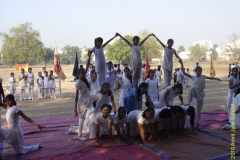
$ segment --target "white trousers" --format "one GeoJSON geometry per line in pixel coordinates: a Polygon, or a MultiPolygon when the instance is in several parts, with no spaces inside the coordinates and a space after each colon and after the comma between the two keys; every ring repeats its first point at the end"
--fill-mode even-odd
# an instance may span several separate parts
{"type": "Polygon", "coordinates": [[[171,85],[172,75],[172,71],[171,71],[164,69],[164,80],[165,88],[171,85]]]}
{"type": "Polygon", "coordinates": [[[10,94],[12,94],[15,98],[16,99],[15,93],[16,95],[16,89],[10,89],[10,94]]]}
{"type": "Polygon", "coordinates": [[[228,92],[227,105],[228,115],[229,123],[231,123],[231,119],[230,121],[231,117],[231,106],[233,98],[233,94],[229,93],[228,92]]]}
{"type": "Polygon", "coordinates": [[[49,97],[49,88],[44,88],[44,98],[49,97]]]}
{"type": "Polygon", "coordinates": [[[42,88],[38,88],[38,98],[43,98],[43,93],[44,95],[43,91],[44,93],[44,89],[42,88]]]}
{"type": "Polygon", "coordinates": [[[24,100],[25,98],[25,89],[20,89],[20,100],[24,100]]]}
{"type": "Polygon", "coordinates": [[[52,97],[56,97],[55,92],[55,88],[50,88],[50,96],[52,97]]]}
{"type": "Polygon", "coordinates": [[[33,100],[34,87],[33,85],[27,84],[28,88],[29,99],[32,98],[33,100]]]}
{"type": "Polygon", "coordinates": [[[132,82],[133,86],[135,86],[139,84],[142,72],[142,63],[138,63],[138,64],[132,66],[132,82]]]}

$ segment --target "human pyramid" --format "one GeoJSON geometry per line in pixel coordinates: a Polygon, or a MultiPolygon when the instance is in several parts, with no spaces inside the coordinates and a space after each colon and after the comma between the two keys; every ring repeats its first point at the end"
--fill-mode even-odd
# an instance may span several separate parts
{"type": "MultiPolygon", "coordinates": [[[[184,65],[181,59],[176,53],[175,49],[172,48],[173,40],[169,39],[166,46],[153,34],[149,35],[139,43],[139,36],[133,36],[133,43],[131,43],[118,33],[115,36],[103,44],[103,39],[99,37],[95,39],[95,46],[88,52],[89,58],[85,69],[81,67],[78,71],[78,78],[75,85],[76,93],[74,107],[74,114],[79,117],[79,126],[73,126],[72,124],[66,134],[77,133],[79,140],[96,139],[96,144],[101,145],[99,138],[104,134],[109,134],[109,142],[113,142],[112,135],[117,135],[119,143],[121,134],[125,133],[127,141],[130,141],[130,136],[140,136],[143,141],[153,141],[158,139],[159,131],[166,129],[168,138],[170,135],[170,129],[176,129],[179,134],[183,134],[186,123],[186,116],[190,117],[191,130],[194,134],[194,122],[196,116],[197,127],[200,128],[201,111],[203,106],[204,98],[205,79],[216,80],[222,81],[219,79],[202,75],[202,69],[200,66],[196,67],[196,77],[185,72],[184,65]],[[142,44],[151,36],[155,37],[165,50],[164,58],[162,66],[164,70],[164,79],[165,89],[158,93],[158,81],[154,76],[153,70],[149,70],[148,77],[145,81],[141,79],[142,70],[141,49],[142,44]],[[123,39],[130,47],[132,52],[131,65],[131,69],[126,66],[123,70],[123,75],[118,75],[114,70],[110,61],[106,66],[106,61],[104,55],[104,47],[117,36],[123,39]],[[192,79],[193,83],[189,90],[188,95],[187,104],[183,105],[183,86],[180,82],[170,86],[172,78],[173,54],[178,58],[181,65],[181,69],[184,75],[192,79]],[[114,86],[112,82],[115,80],[121,85],[121,90],[119,102],[120,106],[117,111],[114,99],[114,86]],[[91,55],[93,52],[95,56],[95,70],[89,70],[91,55]],[[142,98],[144,94],[146,98],[146,110],[142,111],[142,98]],[[181,102],[180,106],[174,106],[174,98],[178,96],[181,102]],[[196,107],[191,106],[191,101],[196,101],[196,107]],[[89,79],[85,78],[87,73],[91,73],[89,79]]],[[[11,126],[21,128],[18,124],[18,119],[19,115],[40,129],[44,128],[44,126],[40,126],[24,114],[17,106],[13,95],[6,96],[6,104],[1,103],[2,108],[8,108],[7,115],[9,111],[13,117],[7,117],[8,124],[11,121],[18,125],[11,126]]],[[[36,150],[42,147],[40,144],[28,147],[16,146],[16,142],[9,141],[8,143],[12,144],[16,152],[24,154],[30,151],[36,150]]],[[[2,129],[0,133],[1,140],[12,139],[12,137],[7,137],[6,132],[12,129],[2,129]]],[[[18,134],[23,132],[19,132],[15,134],[14,140],[19,142],[18,134]]],[[[23,135],[21,140],[23,141],[23,135]]]]}

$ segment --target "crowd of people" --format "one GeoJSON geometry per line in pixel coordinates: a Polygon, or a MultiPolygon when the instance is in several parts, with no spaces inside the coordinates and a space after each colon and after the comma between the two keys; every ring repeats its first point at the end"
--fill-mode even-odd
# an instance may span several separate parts
{"type": "MultiPolygon", "coordinates": [[[[176,130],[178,134],[183,134],[186,123],[187,116],[190,116],[191,131],[196,134],[194,125],[196,118],[197,127],[201,129],[200,123],[201,121],[201,111],[204,103],[205,91],[204,93],[206,79],[222,81],[219,79],[202,75],[202,70],[197,61],[193,71],[194,75],[189,74],[189,69],[185,70],[183,62],[172,47],[174,42],[172,39],[167,40],[167,46],[161,42],[154,34],[151,34],[141,41],[138,36],[134,36],[132,43],[123,37],[117,32],[115,36],[105,43],[101,37],[96,38],[94,46],[88,53],[89,57],[85,69],[82,65],[78,70],[75,87],[76,88],[74,108],[74,113],[79,119],[79,123],[77,126],[71,125],[66,134],[74,133],[78,134],[78,140],[96,139],[96,144],[101,145],[100,138],[102,134],[109,134],[109,142],[112,142],[112,135],[117,135],[119,143],[121,134],[125,133],[127,141],[130,141],[129,136],[140,136],[143,141],[147,141],[158,140],[159,130],[166,130],[167,138],[176,130]],[[160,44],[164,49],[164,57],[162,66],[164,77],[164,88],[159,94],[159,89],[162,78],[162,71],[160,66],[155,70],[150,69],[145,75],[145,67],[142,63],[140,51],[142,44],[151,36],[155,37],[160,44]],[[131,65],[130,67],[122,62],[122,65],[113,65],[111,61],[106,63],[104,55],[104,47],[117,36],[123,39],[131,49],[132,53],[131,65]],[[189,78],[193,81],[188,93],[187,103],[185,104],[182,96],[183,92],[183,87],[188,87],[189,78]],[[179,59],[180,67],[173,75],[173,54],[179,59]],[[121,90],[118,110],[115,104],[114,93],[117,90],[121,90]],[[95,68],[90,62],[92,52],[95,56],[95,68]],[[180,105],[174,105],[174,97],[179,97],[180,105]],[[146,100],[143,104],[143,95],[145,95],[146,100]],[[195,108],[190,104],[195,102],[195,108]],[[172,78],[175,83],[171,86],[172,78]],[[143,106],[147,106],[145,110],[142,110],[143,106]]],[[[11,94],[6,97],[6,104],[0,103],[0,106],[7,109],[7,122],[10,124],[8,129],[2,129],[0,133],[1,140],[8,139],[8,143],[12,144],[16,152],[23,153],[41,148],[41,145],[32,146],[28,150],[23,147],[23,143],[19,143],[17,147],[7,132],[11,132],[15,134],[15,141],[23,141],[21,129],[18,123],[18,117],[20,116],[40,129],[44,128],[44,126],[40,126],[24,114],[16,105],[15,96],[11,94]],[[17,126],[19,130],[12,130],[17,126]],[[20,139],[17,135],[20,135],[20,139]]],[[[229,79],[229,92],[228,105],[232,103],[232,97],[239,99],[240,91],[238,87],[240,83],[238,78],[235,80],[238,74],[235,67],[231,68],[232,74],[229,79]]],[[[50,77],[46,71],[44,71],[44,76],[42,77],[40,72],[38,82],[43,88],[44,96],[40,94],[39,98],[47,96],[48,89],[44,84],[46,78],[46,83],[54,79],[50,70],[50,77]],[[39,78],[43,80],[43,85],[39,82],[39,78]]],[[[25,80],[23,84],[34,82],[25,77],[24,70],[18,80],[25,80]]],[[[236,114],[239,114],[240,100],[236,100],[236,114]]],[[[4,97],[0,87],[0,94],[4,97]]],[[[232,127],[227,124],[225,128],[232,127]]],[[[239,125],[239,119],[236,125],[239,125]]]]}

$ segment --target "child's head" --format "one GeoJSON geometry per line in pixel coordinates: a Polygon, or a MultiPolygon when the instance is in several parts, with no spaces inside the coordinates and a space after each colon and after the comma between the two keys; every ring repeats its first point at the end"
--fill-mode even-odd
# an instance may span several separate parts
{"type": "Polygon", "coordinates": [[[111,106],[107,104],[103,104],[101,107],[102,114],[103,116],[107,116],[111,111],[111,106]]]}
{"type": "Polygon", "coordinates": [[[111,61],[110,60],[107,64],[108,69],[109,68],[112,68],[112,64],[113,65],[111,61]]]}
{"type": "Polygon", "coordinates": [[[145,68],[147,66],[144,64],[142,64],[142,68],[145,68]]]}
{"type": "Polygon", "coordinates": [[[48,76],[48,71],[44,71],[45,76],[48,76]]]}
{"type": "Polygon", "coordinates": [[[146,92],[148,88],[148,83],[143,82],[143,83],[140,84],[138,88],[139,90],[142,94],[146,92]]]}
{"type": "Polygon", "coordinates": [[[150,69],[148,73],[148,78],[152,78],[151,79],[153,78],[155,73],[154,70],[150,69]]]}
{"type": "Polygon", "coordinates": [[[151,107],[149,101],[146,101],[145,104],[146,107],[151,107]]]}
{"type": "Polygon", "coordinates": [[[80,65],[79,68],[83,68],[83,65],[80,65]]]}
{"type": "Polygon", "coordinates": [[[154,117],[155,111],[153,108],[146,108],[148,109],[144,110],[143,114],[142,112],[142,117],[146,119],[152,119],[154,117]]]}
{"type": "Polygon", "coordinates": [[[140,38],[138,36],[134,36],[133,39],[133,43],[134,45],[138,45],[139,43],[140,38]]]}
{"type": "Polygon", "coordinates": [[[53,71],[51,70],[49,71],[50,75],[53,75],[53,71]]]}
{"type": "Polygon", "coordinates": [[[159,117],[169,121],[171,117],[172,113],[171,115],[171,110],[167,108],[164,109],[163,108],[159,114],[159,117]]]}
{"type": "Polygon", "coordinates": [[[93,80],[96,80],[97,78],[97,74],[95,70],[93,70],[95,69],[91,70],[90,75],[93,80]]]}
{"type": "Polygon", "coordinates": [[[202,73],[202,68],[199,66],[197,66],[195,70],[197,77],[201,75],[202,73]]]}
{"type": "Polygon", "coordinates": [[[126,108],[122,106],[118,108],[118,115],[120,119],[124,118],[126,115],[126,108]]]}
{"type": "Polygon", "coordinates": [[[21,73],[24,73],[25,72],[24,68],[21,68],[21,73]]]}
{"type": "Polygon", "coordinates": [[[15,97],[11,94],[10,94],[6,96],[6,105],[10,107],[14,105],[16,105],[15,97]]]}
{"type": "Polygon", "coordinates": [[[79,68],[78,71],[78,75],[79,79],[84,79],[86,75],[86,72],[84,68],[79,68]]]}
{"type": "Polygon", "coordinates": [[[181,83],[179,83],[175,84],[172,88],[174,89],[176,95],[177,94],[182,94],[183,92],[183,87],[181,83]]]}
{"type": "Polygon", "coordinates": [[[189,68],[185,69],[189,72],[189,68]]]}
{"type": "Polygon", "coordinates": [[[103,41],[104,40],[100,37],[99,37],[95,39],[95,45],[96,47],[100,47],[102,45],[103,41]]]}
{"type": "Polygon", "coordinates": [[[116,64],[114,64],[114,67],[117,68],[119,66],[116,64]]]}
{"type": "Polygon", "coordinates": [[[232,70],[232,74],[235,78],[238,74],[238,68],[237,67],[233,67],[232,70]]]}
{"type": "Polygon", "coordinates": [[[38,72],[38,76],[42,76],[42,72],[38,72]]]}
{"type": "Polygon", "coordinates": [[[116,72],[118,73],[116,74],[121,74],[121,70],[118,68],[116,72]]]}
{"type": "Polygon", "coordinates": [[[46,71],[46,67],[42,67],[42,70],[43,72],[46,71]]]}
{"type": "Polygon", "coordinates": [[[14,77],[14,73],[12,71],[10,74],[11,77],[14,77]]]}
{"type": "Polygon", "coordinates": [[[173,39],[168,39],[167,44],[170,49],[172,47],[174,42],[173,39]]]}
{"type": "Polygon", "coordinates": [[[32,72],[32,68],[28,68],[28,72],[31,73],[32,72]]]}
{"type": "Polygon", "coordinates": [[[104,82],[102,85],[101,89],[101,93],[104,94],[109,94],[110,95],[111,94],[110,85],[108,82],[104,82]]]}
{"type": "Polygon", "coordinates": [[[184,111],[182,107],[178,106],[176,106],[175,109],[175,113],[173,113],[179,116],[182,116],[184,113],[184,111]]]}

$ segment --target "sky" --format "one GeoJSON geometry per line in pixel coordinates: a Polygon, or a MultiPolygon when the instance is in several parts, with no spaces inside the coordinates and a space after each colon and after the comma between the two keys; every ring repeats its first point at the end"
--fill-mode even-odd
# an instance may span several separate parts
{"type": "MultiPolygon", "coordinates": [[[[0,0],[0,32],[9,33],[10,27],[15,27],[24,22],[30,22],[35,30],[39,31],[41,36],[41,40],[46,47],[53,47],[57,43],[58,48],[62,48],[66,45],[84,47],[82,46],[92,47],[95,37],[102,37],[105,41],[114,36],[116,32],[125,35],[130,34],[137,35],[140,30],[148,29],[157,36],[165,44],[169,38],[174,39],[174,48],[178,48],[182,44],[187,50],[192,44],[192,42],[203,39],[210,40],[215,44],[220,46],[224,43],[230,43],[230,36],[234,33],[240,36],[240,8],[240,0],[231,0],[227,1],[223,0],[174,0],[170,1],[156,0],[122,0],[120,1],[110,0],[24,0],[0,0]]],[[[0,38],[0,46],[2,46],[2,38],[0,38]]]]}

